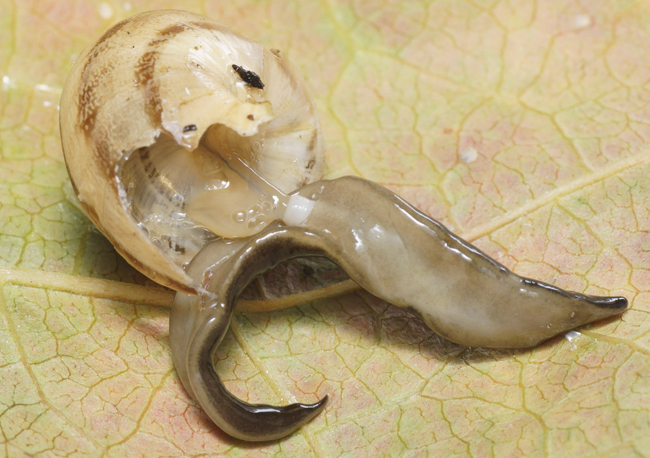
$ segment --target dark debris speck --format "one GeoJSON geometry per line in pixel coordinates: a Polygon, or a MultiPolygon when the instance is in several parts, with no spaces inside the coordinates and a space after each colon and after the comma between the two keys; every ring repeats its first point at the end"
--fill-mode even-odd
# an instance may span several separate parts
{"type": "Polygon", "coordinates": [[[260,77],[254,72],[250,70],[244,69],[243,67],[233,64],[232,67],[238,74],[243,81],[250,86],[255,88],[262,89],[265,87],[260,77]]]}

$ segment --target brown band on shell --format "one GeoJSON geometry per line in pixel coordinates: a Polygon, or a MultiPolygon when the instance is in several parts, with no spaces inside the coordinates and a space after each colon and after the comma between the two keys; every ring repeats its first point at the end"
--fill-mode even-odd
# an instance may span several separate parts
{"type": "Polygon", "coordinates": [[[95,49],[87,60],[83,72],[83,85],[78,97],[79,111],[79,123],[86,136],[90,136],[94,128],[98,109],[95,92],[101,87],[101,76],[109,73],[105,70],[94,76],[92,80],[88,74],[94,62],[102,53],[101,47],[95,49]]]}
{"type": "Polygon", "coordinates": [[[152,124],[159,126],[162,124],[162,108],[159,87],[153,77],[158,53],[155,46],[166,40],[157,40],[151,42],[149,46],[149,50],[142,55],[135,69],[134,77],[135,83],[145,95],[145,106],[146,112],[152,124]]]}
{"type": "MultiPolygon", "coordinates": [[[[102,55],[110,39],[127,25],[129,21],[125,20],[120,22],[111,28],[102,35],[87,58],[82,71],[82,88],[78,95],[79,113],[80,118],[79,122],[86,135],[90,135],[94,126],[97,113],[96,91],[101,90],[101,79],[96,76],[91,80],[89,78],[89,73],[98,60],[102,55]]],[[[107,75],[109,71],[102,71],[99,75],[107,75]]]]}
{"type": "Polygon", "coordinates": [[[152,123],[162,129],[162,114],[163,110],[159,84],[154,77],[156,69],[157,60],[161,47],[176,36],[194,28],[190,25],[185,23],[177,23],[169,26],[160,31],[154,39],[150,41],[147,47],[147,51],[142,55],[136,66],[134,76],[136,85],[144,92],[146,102],[145,109],[152,123]]]}
{"type": "Polygon", "coordinates": [[[88,205],[85,201],[81,200],[79,202],[87,216],[89,217],[94,224],[96,224],[96,221],[100,221],[97,213],[93,206],[88,205]]]}
{"type": "Polygon", "coordinates": [[[100,165],[99,169],[101,173],[105,174],[109,181],[111,187],[117,191],[118,183],[114,178],[115,165],[112,160],[110,152],[110,146],[105,137],[99,135],[95,143],[95,149],[90,152],[95,158],[95,162],[100,165]]]}
{"type": "Polygon", "coordinates": [[[178,23],[167,27],[159,32],[159,37],[165,37],[166,39],[170,39],[179,34],[191,29],[189,25],[182,23],[178,23]]]}
{"type": "MultiPolygon", "coordinates": [[[[213,22],[201,21],[192,21],[187,23],[197,28],[207,30],[221,32],[223,31],[223,26],[213,22]]],[[[239,33],[233,32],[237,36],[242,37],[239,33]]]]}
{"type": "Polygon", "coordinates": [[[108,41],[118,32],[128,24],[128,20],[122,20],[115,25],[109,29],[100,37],[95,46],[100,45],[108,41]]]}

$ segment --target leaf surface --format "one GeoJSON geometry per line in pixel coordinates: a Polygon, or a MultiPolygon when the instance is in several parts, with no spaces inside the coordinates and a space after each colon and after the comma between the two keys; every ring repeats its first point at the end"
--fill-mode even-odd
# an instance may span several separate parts
{"type": "Polygon", "coordinates": [[[167,309],[146,305],[166,295],[124,262],[72,203],[58,136],[58,103],[61,87],[76,55],[110,25],[134,13],[155,8],[178,7],[178,3],[162,1],[103,2],[88,0],[0,1],[0,451],[6,456],[196,456],[200,455],[395,456],[647,456],[650,449],[650,189],[650,109],[650,8],[642,1],[550,1],[494,0],[266,2],[183,1],[184,8],[210,16],[270,47],[282,49],[308,81],[319,109],[328,147],[328,177],[357,174],[387,186],[518,273],[585,293],[626,295],[632,306],[621,318],[595,324],[526,352],[468,349],[440,339],[410,315],[361,291],[280,312],[238,316],[219,352],[219,371],[233,394],[254,403],[312,402],[328,393],[331,399],[325,412],[287,440],[254,446],[231,440],[214,427],[179,384],[169,353],[167,309]]]}

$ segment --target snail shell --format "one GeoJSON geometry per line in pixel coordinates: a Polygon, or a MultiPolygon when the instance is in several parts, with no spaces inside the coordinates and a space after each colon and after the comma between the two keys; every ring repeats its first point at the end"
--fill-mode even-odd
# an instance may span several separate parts
{"type": "Polygon", "coordinates": [[[81,54],[69,74],[61,99],[60,128],[65,159],[75,193],[90,219],[130,264],[156,282],[181,292],[195,293],[195,283],[181,268],[208,242],[215,238],[251,235],[263,229],[278,211],[274,190],[286,193],[320,178],[325,160],[318,118],[304,83],[279,51],[270,51],[214,21],[188,12],[165,10],[142,13],[117,24],[81,54]],[[247,168],[268,180],[264,187],[251,185],[240,177],[247,168]],[[233,156],[243,158],[244,164],[234,163],[233,156]]]}

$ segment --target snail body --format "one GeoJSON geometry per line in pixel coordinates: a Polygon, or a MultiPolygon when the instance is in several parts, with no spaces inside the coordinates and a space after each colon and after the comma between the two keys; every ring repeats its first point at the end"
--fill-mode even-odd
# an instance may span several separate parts
{"type": "Polygon", "coordinates": [[[562,290],[541,282],[518,276],[384,188],[361,178],[346,177],[321,182],[324,157],[318,117],[303,82],[278,51],[269,51],[209,19],[186,12],[168,10],[143,13],[117,24],[80,56],[69,76],[61,100],[61,135],[66,162],[75,193],[90,219],[132,265],[155,281],[179,291],[171,311],[170,338],[173,359],[182,383],[218,426],[233,437],[255,441],[276,439],[291,433],[323,409],[326,397],[313,405],[295,404],[284,407],[246,404],[227,391],[213,368],[214,353],[227,330],[240,293],[255,276],[291,258],[306,256],[326,257],[340,266],[360,286],[391,303],[411,311],[443,337],[467,346],[530,347],[574,327],[622,312],[627,306],[626,298],[594,297],[562,290]]]}

